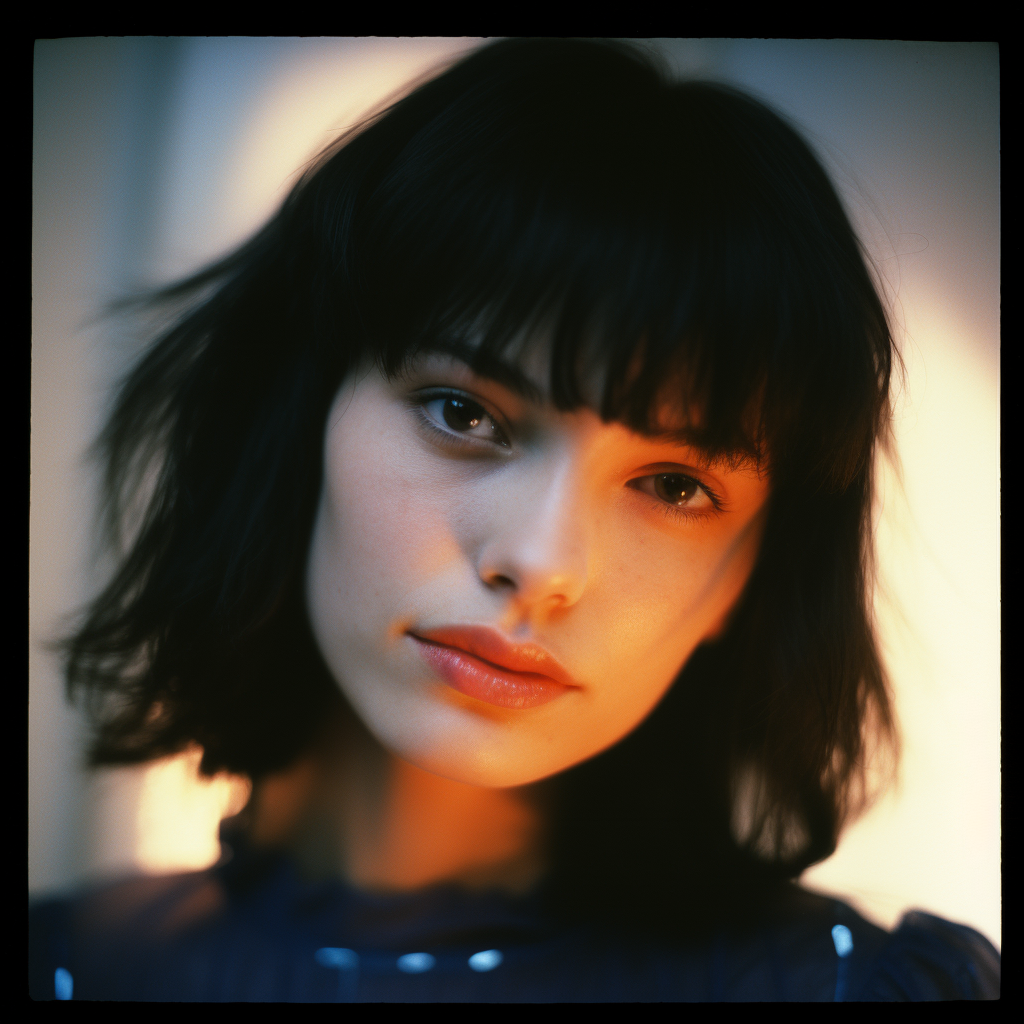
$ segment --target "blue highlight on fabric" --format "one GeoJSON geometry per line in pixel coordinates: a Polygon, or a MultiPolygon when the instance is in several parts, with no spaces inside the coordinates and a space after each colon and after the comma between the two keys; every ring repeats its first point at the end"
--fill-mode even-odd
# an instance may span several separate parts
{"type": "Polygon", "coordinates": [[[358,966],[358,955],[352,949],[336,947],[324,947],[317,950],[315,954],[316,962],[322,966],[346,969],[350,969],[358,966]]]}
{"type": "Polygon", "coordinates": [[[406,973],[421,973],[430,970],[435,964],[435,959],[431,954],[423,952],[412,953],[406,954],[398,958],[397,965],[398,969],[406,973]]]}
{"type": "MultiPolygon", "coordinates": [[[[322,966],[352,972],[357,971],[359,964],[359,956],[354,950],[338,947],[323,947],[315,951],[315,961],[322,966]]],[[[436,966],[436,958],[428,952],[415,952],[399,956],[395,962],[397,969],[403,973],[414,974],[427,972],[436,966]]],[[[471,970],[481,973],[492,971],[504,961],[503,953],[497,949],[480,950],[466,960],[471,970]]]]}
{"type": "Polygon", "coordinates": [[[62,967],[58,967],[55,971],[54,982],[56,1000],[71,1000],[73,993],[73,978],[69,971],[62,967]]]}
{"type": "Polygon", "coordinates": [[[842,924],[838,924],[833,927],[831,932],[833,941],[837,955],[841,958],[845,958],[851,954],[853,949],[853,939],[849,928],[842,924]]]}
{"type": "Polygon", "coordinates": [[[471,969],[478,972],[486,972],[492,970],[501,964],[504,955],[497,949],[491,949],[476,953],[469,957],[468,964],[471,969]]]}
{"type": "Polygon", "coordinates": [[[847,985],[848,959],[854,948],[853,938],[850,930],[846,925],[836,924],[831,931],[833,942],[838,957],[837,974],[834,1001],[844,1001],[847,985]]]}
{"type": "Polygon", "coordinates": [[[357,996],[359,969],[359,956],[353,949],[342,947],[323,947],[315,951],[314,957],[317,963],[326,968],[333,968],[338,970],[338,982],[337,997],[340,1002],[353,1002],[357,996]]]}

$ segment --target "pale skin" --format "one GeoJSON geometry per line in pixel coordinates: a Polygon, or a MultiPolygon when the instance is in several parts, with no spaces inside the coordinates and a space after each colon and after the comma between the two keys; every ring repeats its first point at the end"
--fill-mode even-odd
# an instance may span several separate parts
{"type": "Polygon", "coordinates": [[[472,372],[460,359],[437,353],[420,357],[392,381],[370,366],[349,377],[336,396],[326,422],[323,485],[307,565],[306,598],[314,637],[353,714],[325,728],[321,746],[291,771],[264,783],[257,795],[256,838],[289,839],[301,862],[313,873],[337,875],[364,889],[404,891],[444,882],[522,891],[544,871],[543,787],[531,786],[601,752],[628,734],[653,710],[697,646],[721,633],[756,563],[769,489],[767,475],[751,462],[708,462],[678,437],[647,437],[589,411],[560,412],[543,398],[542,373],[526,373],[536,391],[526,396],[509,384],[472,372]],[[409,631],[449,625],[488,626],[514,643],[533,642],[558,659],[577,685],[540,707],[498,707],[452,689],[428,665],[409,631]]]}

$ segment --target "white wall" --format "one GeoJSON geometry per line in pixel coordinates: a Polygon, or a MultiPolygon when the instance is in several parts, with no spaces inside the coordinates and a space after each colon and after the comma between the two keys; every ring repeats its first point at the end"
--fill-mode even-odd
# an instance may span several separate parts
{"type": "MultiPolygon", "coordinates": [[[[998,52],[994,44],[803,41],[650,40],[681,72],[730,81],[756,93],[800,124],[832,170],[883,279],[897,316],[908,374],[899,402],[899,441],[905,476],[902,487],[887,473],[879,541],[887,590],[877,607],[904,730],[906,753],[901,785],[846,834],[836,856],[806,873],[806,884],[841,893],[886,925],[913,905],[968,923],[1000,942],[999,787],[999,225],[998,52]]],[[[468,39],[139,39],[44,40],[36,44],[30,582],[30,889],[42,893],[103,874],[204,864],[214,856],[215,821],[245,794],[229,779],[198,785],[188,759],[85,777],[80,770],[81,722],[63,704],[56,664],[40,645],[97,584],[88,556],[93,479],[81,456],[99,424],[110,381],[132,356],[133,342],[87,322],[105,300],[131,286],[169,279],[228,249],[271,214],[302,163],[372,103],[440,60],[478,43],[468,39]]]]}

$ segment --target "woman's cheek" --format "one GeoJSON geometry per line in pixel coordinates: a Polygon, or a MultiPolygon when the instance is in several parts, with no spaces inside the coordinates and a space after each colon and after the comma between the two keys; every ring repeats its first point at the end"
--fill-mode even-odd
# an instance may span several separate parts
{"type": "Polygon", "coordinates": [[[652,530],[640,534],[634,523],[629,531],[624,531],[599,580],[602,610],[587,627],[593,641],[617,666],[618,671],[642,674],[658,698],[699,644],[714,634],[737,602],[756,560],[760,534],[758,522],[751,521],[731,530],[711,524],[705,529],[681,531],[675,536],[652,530]]]}

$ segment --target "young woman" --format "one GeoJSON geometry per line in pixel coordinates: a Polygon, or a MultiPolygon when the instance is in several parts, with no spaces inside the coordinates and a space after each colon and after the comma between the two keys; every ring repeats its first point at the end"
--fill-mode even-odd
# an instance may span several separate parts
{"type": "Polygon", "coordinates": [[[204,772],[245,772],[255,783],[248,807],[225,825],[223,861],[208,872],[120,883],[32,910],[31,986],[38,999],[567,1001],[990,998],[999,995],[998,953],[974,930],[912,913],[892,935],[791,881],[833,851],[842,825],[866,803],[866,759],[896,745],[893,713],[870,619],[872,467],[888,436],[895,353],[883,308],[835,190],[805,142],[771,110],[721,85],[674,83],[629,48],[590,41],[509,40],[484,47],[347,134],[308,171],[270,224],[229,258],[151,300],[174,318],[124,383],[99,447],[106,460],[107,525],[120,567],[66,645],[68,682],[95,713],[94,764],[133,763],[200,745],[204,772]]]}

